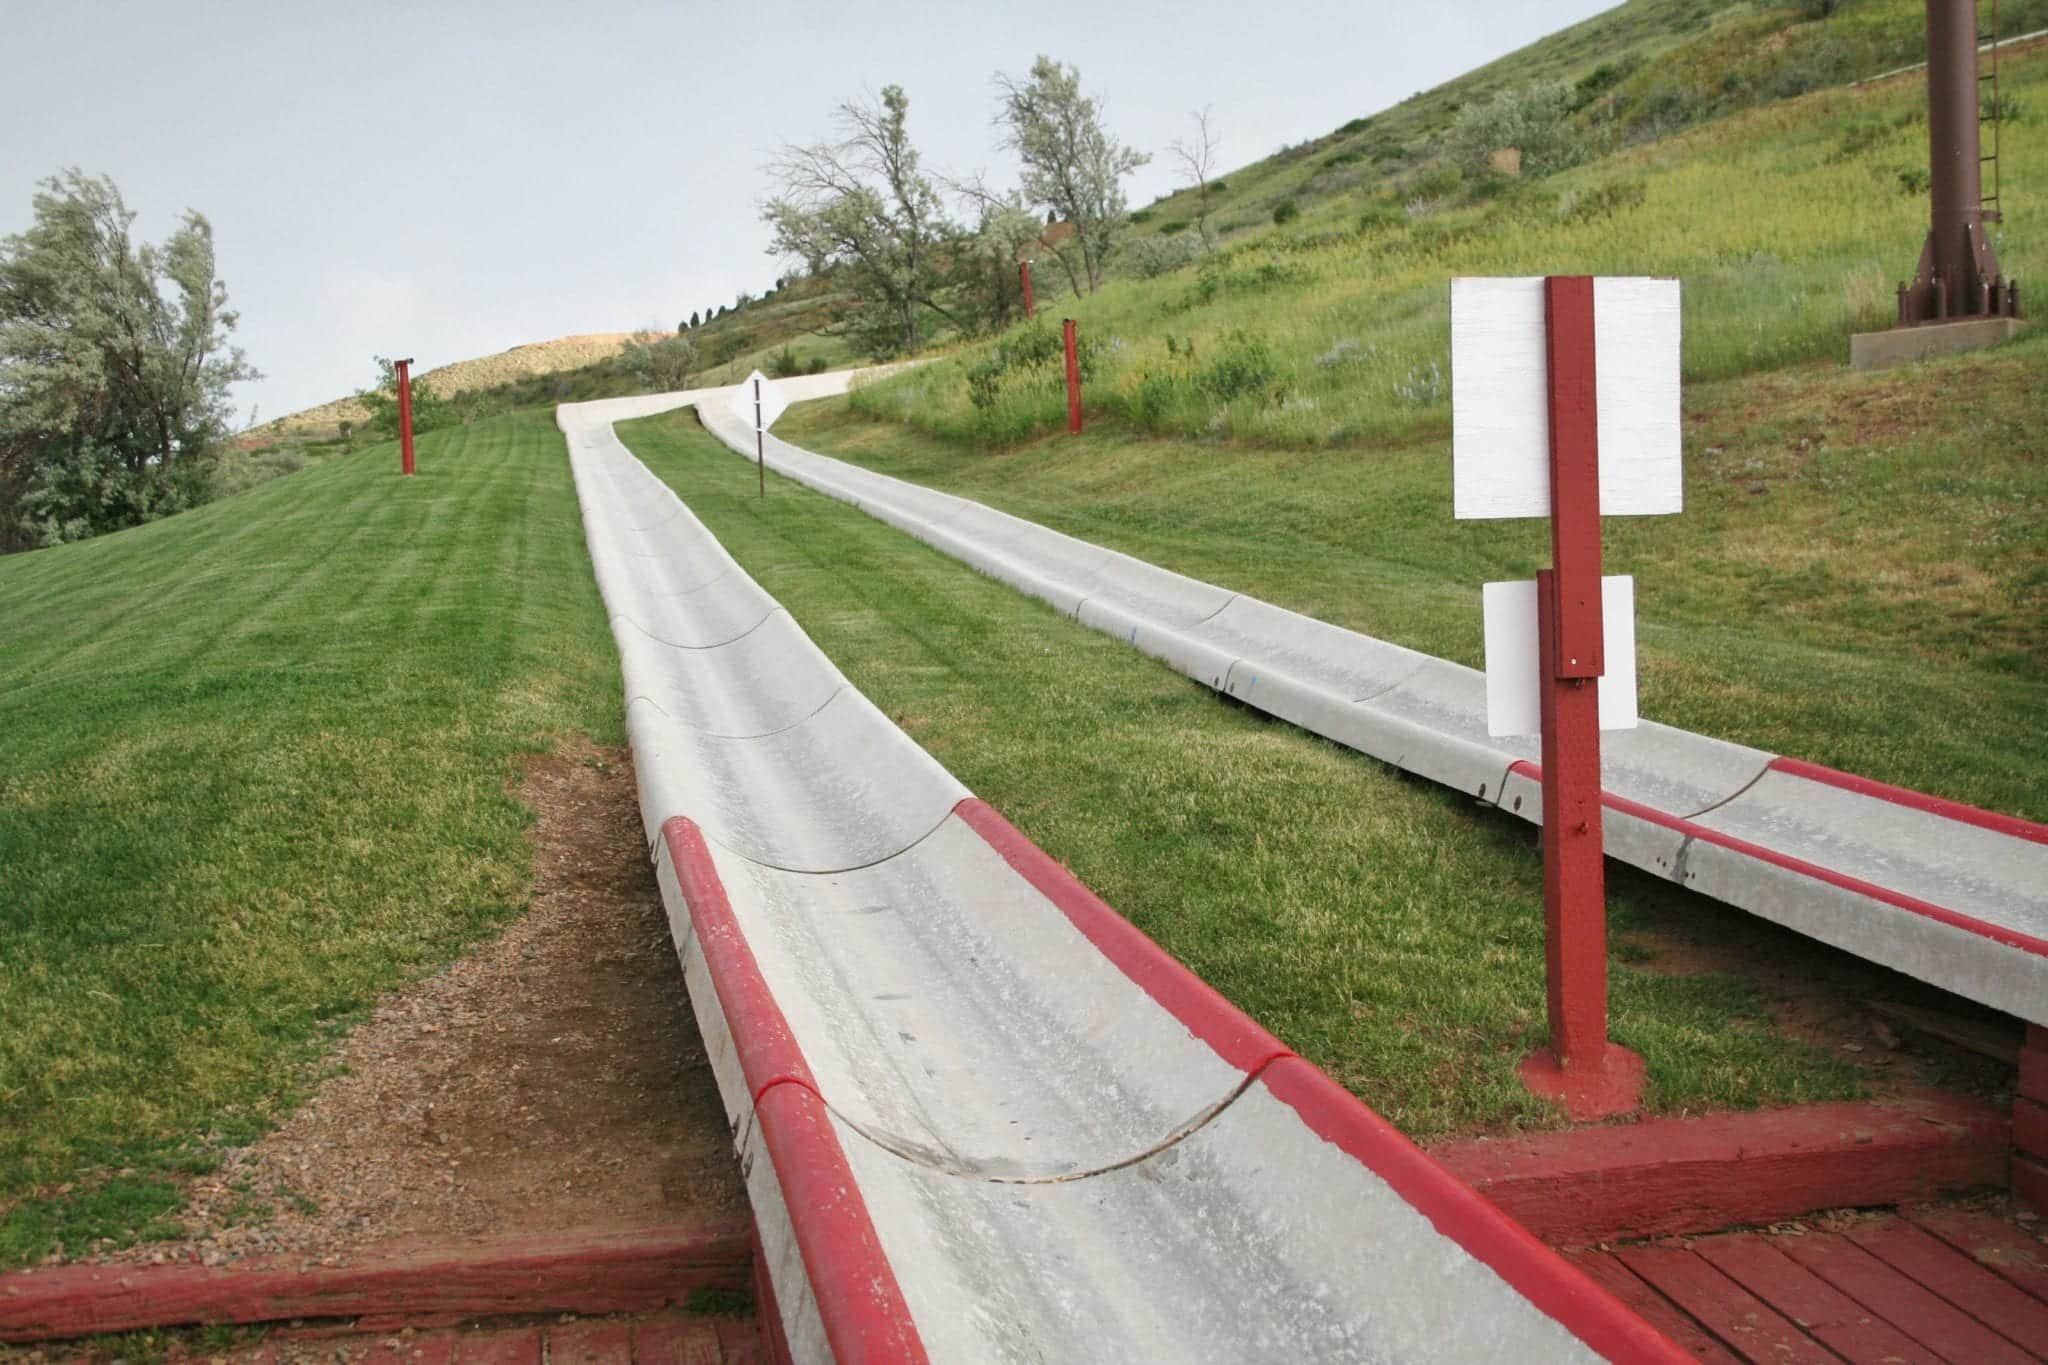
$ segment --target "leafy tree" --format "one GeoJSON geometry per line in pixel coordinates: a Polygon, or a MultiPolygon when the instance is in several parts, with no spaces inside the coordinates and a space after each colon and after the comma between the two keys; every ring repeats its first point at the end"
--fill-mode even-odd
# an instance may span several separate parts
{"type": "Polygon", "coordinates": [[[620,360],[622,367],[651,392],[669,392],[686,388],[696,364],[696,349],[688,339],[679,335],[662,335],[650,329],[630,338],[622,349],[620,360]]]}
{"type": "MultiPolygon", "coordinates": [[[[1043,229],[1036,216],[1016,192],[993,192],[979,176],[948,184],[951,190],[976,217],[975,229],[956,238],[951,252],[954,280],[952,295],[961,314],[972,312],[978,322],[993,331],[1006,328],[1023,309],[1018,262],[1035,256],[1043,229]]],[[[1039,284],[1037,292],[1046,292],[1046,282],[1039,284]]]]}
{"type": "Polygon", "coordinates": [[[908,97],[900,85],[885,86],[878,101],[845,101],[836,110],[841,140],[802,147],[787,144],[768,169],[780,191],[763,206],[762,215],[773,231],[772,253],[800,261],[814,275],[831,269],[840,272],[857,300],[840,325],[861,350],[878,358],[918,348],[926,314],[934,311],[958,325],[958,319],[939,299],[945,283],[945,246],[956,234],[907,134],[908,97]]]}
{"type": "Polygon", "coordinates": [[[686,325],[688,329],[696,329],[700,324],[699,314],[693,311],[686,325]]]}
{"type": "MultiPolygon", "coordinates": [[[[362,429],[382,439],[396,439],[399,433],[396,367],[390,357],[374,356],[378,377],[372,388],[359,391],[356,396],[368,413],[362,429]]],[[[465,420],[464,414],[452,399],[443,397],[428,378],[413,376],[409,382],[412,412],[412,425],[415,435],[460,424],[465,420]]]]}
{"type": "Polygon", "coordinates": [[[998,121],[1005,131],[1005,145],[1017,152],[1023,163],[1023,188],[1027,200],[1072,223],[1082,270],[1076,271],[1065,243],[1052,247],[1078,294],[1083,277],[1090,292],[1098,288],[1125,211],[1122,179],[1151,160],[1149,155],[1124,146],[1103,128],[1097,99],[1082,94],[1078,69],[1040,55],[1022,82],[999,72],[996,77],[1000,101],[998,121]]]}
{"type": "Polygon", "coordinates": [[[230,429],[230,384],[259,377],[227,337],[237,321],[216,271],[211,227],[205,217],[190,210],[160,246],[134,242],[130,230],[135,217],[111,180],[71,169],[41,182],[28,231],[0,240],[0,549],[52,544],[136,524],[205,501],[213,465],[230,429]]]}

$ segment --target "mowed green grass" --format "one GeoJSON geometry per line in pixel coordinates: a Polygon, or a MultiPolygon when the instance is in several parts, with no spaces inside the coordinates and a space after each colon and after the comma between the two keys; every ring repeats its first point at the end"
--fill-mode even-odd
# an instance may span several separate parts
{"type": "MultiPolygon", "coordinates": [[[[755,497],[755,472],[681,413],[620,425],[621,434],[870,698],[952,771],[1196,972],[1412,1135],[1423,1137],[1554,1117],[1520,1087],[1513,1068],[1545,1036],[1540,861],[1522,824],[1237,705],[845,505],[773,476],[765,499],[755,497]]],[[[1772,1033],[1750,988],[1725,976],[1675,976],[1617,963],[1613,989],[1615,1035],[1648,1058],[1652,1104],[1661,1111],[1790,1102],[1855,1094],[1855,1081],[1831,1058],[1772,1033]]],[[[1687,908],[1647,878],[1620,878],[1615,900],[1623,924],[1687,908]]]]}
{"type": "Polygon", "coordinates": [[[525,906],[529,880],[528,814],[511,795],[519,756],[573,733],[619,742],[616,659],[593,582],[563,447],[547,413],[530,413],[424,437],[415,479],[398,478],[393,447],[378,446],[183,515],[100,539],[0,560],[0,1265],[143,1232],[178,1204],[167,1174],[206,1166],[212,1148],[258,1132],[290,1103],[324,1041],[382,991],[447,961],[525,906]]]}
{"type": "MultiPolygon", "coordinates": [[[[1606,520],[1606,570],[1636,576],[1642,713],[1655,719],[1992,808],[2048,820],[2048,780],[2040,737],[2048,728],[2048,444],[2038,420],[2048,408],[2048,334],[2038,329],[2001,349],[1873,375],[1812,366],[1687,389],[1686,508],[1679,516],[1606,520]]],[[[793,443],[966,496],[1189,574],[1405,645],[1482,667],[1480,583],[1528,576],[1550,560],[1545,522],[1454,522],[1448,432],[1438,429],[1404,442],[1309,452],[1157,438],[1102,420],[1080,439],[1063,435],[994,453],[865,416],[858,406],[835,400],[795,407],[777,427],[793,443]]]]}

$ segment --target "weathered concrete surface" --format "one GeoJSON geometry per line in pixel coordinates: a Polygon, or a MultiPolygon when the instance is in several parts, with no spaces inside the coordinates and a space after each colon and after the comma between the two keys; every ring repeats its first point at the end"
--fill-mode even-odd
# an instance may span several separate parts
{"type": "MultiPolygon", "coordinates": [[[[1681,1360],[1673,1347],[1167,957],[980,803],[871,705],[610,434],[611,406],[560,410],[601,585],[620,645],[642,804],[669,921],[754,1202],[779,1320],[794,1358],[1010,1361],[1478,1360],[1681,1360]]],[[[940,540],[961,517],[979,523],[988,562],[1013,564],[1042,552],[1085,589],[1107,585],[1186,628],[1220,609],[1230,596],[996,515],[831,472],[830,481],[940,540]]]]}
{"type": "Polygon", "coordinates": [[[1850,367],[1860,370],[1885,369],[1938,356],[1985,348],[2014,338],[2021,325],[2020,320],[2007,317],[1987,317],[1895,328],[1851,335],[1850,367]]]}

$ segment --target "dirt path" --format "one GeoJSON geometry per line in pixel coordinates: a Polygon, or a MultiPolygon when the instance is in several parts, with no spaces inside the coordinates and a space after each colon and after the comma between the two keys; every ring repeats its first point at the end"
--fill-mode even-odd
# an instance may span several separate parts
{"type": "Polygon", "coordinates": [[[719,1101],[693,1018],[644,846],[629,753],[585,744],[532,760],[521,795],[536,810],[534,908],[498,938],[445,970],[395,994],[345,1040],[334,1057],[339,1069],[287,1123],[191,1186],[182,1241],[142,1245],[110,1258],[123,1261],[222,1260],[287,1252],[332,1260],[374,1243],[380,1250],[593,1228],[614,1231],[734,1220],[746,1210],[719,1101]]]}

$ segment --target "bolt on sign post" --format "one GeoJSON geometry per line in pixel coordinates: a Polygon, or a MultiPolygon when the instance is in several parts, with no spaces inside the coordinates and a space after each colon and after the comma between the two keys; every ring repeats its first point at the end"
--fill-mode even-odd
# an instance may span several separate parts
{"type": "Polygon", "coordinates": [[[1587,1119],[1634,1110],[1643,1084],[1643,1060],[1607,1037],[1606,923],[1600,731],[1636,725],[1633,580],[1602,575],[1600,517],[1678,513],[1682,506],[1678,283],[1674,280],[1557,276],[1538,279],[1457,279],[1452,284],[1454,515],[1459,518],[1549,517],[1553,564],[1532,581],[1484,585],[1489,735],[1540,735],[1549,1047],[1524,1060],[1520,1073],[1532,1091],[1562,1101],[1574,1118],[1587,1119]]]}
{"type": "Polygon", "coordinates": [[[756,370],[747,379],[730,391],[729,404],[733,413],[757,435],[757,479],[759,496],[765,496],[765,433],[788,407],[788,400],[782,389],[756,370]]]}
{"type": "Polygon", "coordinates": [[[1019,274],[1023,309],[1027,320],[1033,317],[1035,312],[1033,290],[1031,278],[1031,263],[1028,259],[1019,262],[1019,274]]]}
{"type": "Polygon", "coordinates": [[[1067,318],[1062,321],[1068,400],[1068,428],[1071,434],[1080,434],[1083,429],[1080,378],[1077,351],[1076,324],[1075,319],[1067,318]]]}
{"type": "Polygon", "coordinates": [[[413,358],[394,360],[402,470],[403,476],[412,476],[415,471],[415,462],[409,370],[413,358]]]}

